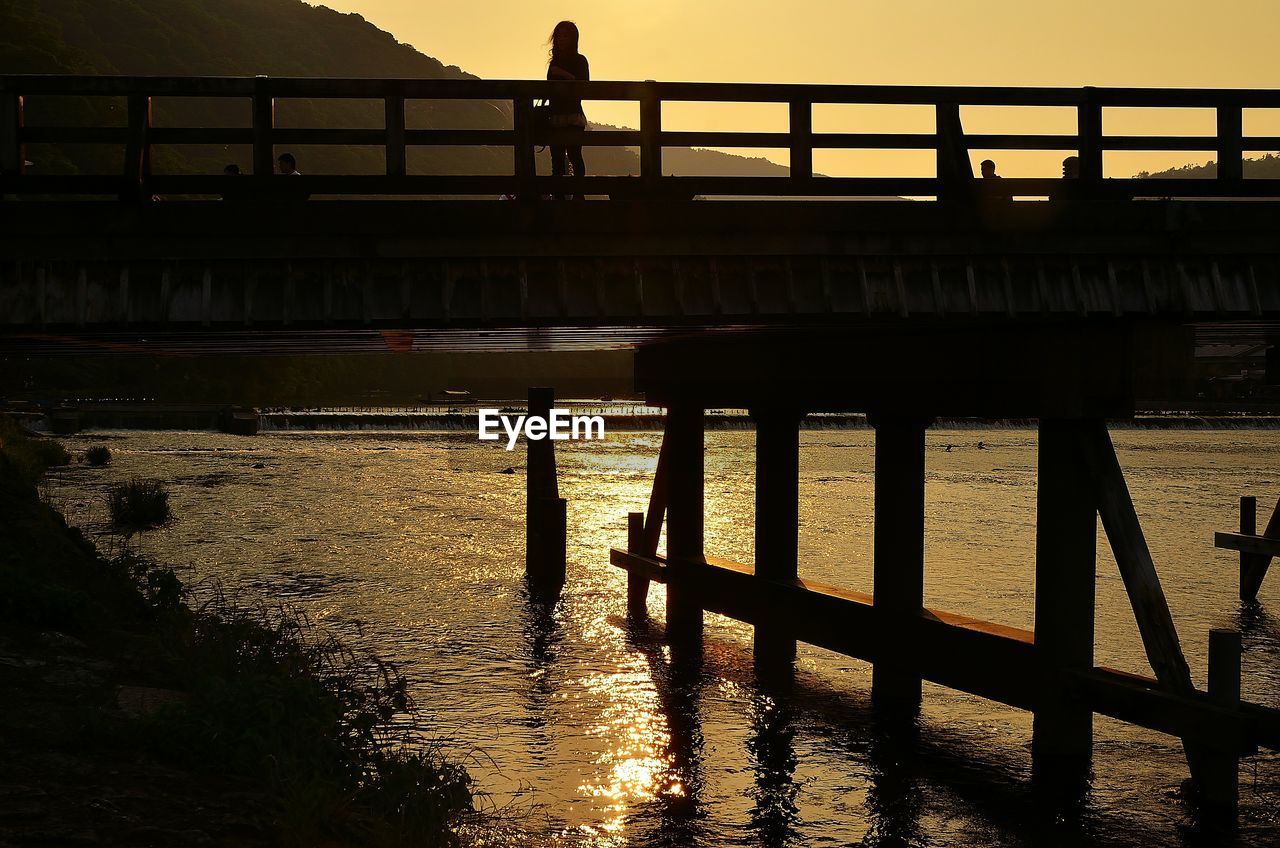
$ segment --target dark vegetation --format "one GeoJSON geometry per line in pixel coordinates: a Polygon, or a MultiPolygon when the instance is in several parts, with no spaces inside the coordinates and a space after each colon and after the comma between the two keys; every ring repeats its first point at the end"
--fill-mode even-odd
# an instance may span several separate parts
{"type": "MultiPolygon", "coordinates": [[[[0,0],[0,73],[366,77],[448,79],[475,78],[455,66],[446,66],[365,21],[361,16],[287,0],[0,0]]],[[[406,105],[409,127],[502,130],[512,125],[509,102],[413,101],[406,105]]],[[[297,99],[277,101],[277,122],[282,126],[381,127],[382,105],[374,102],[339,102],[297,99]]],[[[410,149],[409,172],[428,174],[511,174],[513,161],[509,147],[410,149]]],[[[153,104],[157,126],[248,126],[248,103],[162,97],[153,104]]],[[[27,105],[28,124],[124,123],[124,105],[109,98],[31,98],[27,105]]],[[[116,173],[122,153],[104,146],[33,145],[27,150],[35,173],[116,173]]],[[[225,163],[236,162],[248,171],[249,151],[234,146],[156,147],[152,156],[156,173],[220,173],[225,163]]],[[[763,159],[740,157],[710,151],[667,149],[666,166],[681,173],[779,175],[788,169],[763,159]]],[[[296,151],[303,173],[382,173],[384,166],[381,149],[315,147],[296,151]]],[[[593,174],[638,174],[638,156],[633,149],[587,148],[587,166],[593,174]]],[[[528,77],[542,79],[545,68],[530,66],[528,77]]],[[[545,36],[540,32],[528,35],[533,45],[545,36]]],[[[545,150],[540,168],[550,172],[545,150]]]]}
{"type": "Polygon", "coordinates": [[[89,833],[94,844],[454,845],[452,830],[473,805],[468,772],[422,741],[424,725],[407,693],[406,680],[394,667],[348,648],[289,610],[242,604],[212,590],[196,605],[174,573],[129,550],[108,559],[36,496],[46,454],[7,418],[0,419],[0,588],[0,686],[7,694],[0,706],[0,759],[8,786],[0,806],[13,838],[81,844],[89,833]],[[25,798],[39,799],[15,812],[5,806],[25,798]]]}
{"type": "MultiPolygon", "coordinates": [[[[1217,165],[1215,161],[1209,161],[1202,164],[1190,164],[1157,172],[1141,172],[1136,176],[1144,178],[1174,179],[1178,178],[1195,179],[1211,179],[1217,176],[1217,165]]],[[[1243,163],[1244,175],[1246,179],[1280,179],[1280,155],[1267,154],[1257,159],[1246,158],[1243,163]]]]}
{"type": "Polygon", "coordinates": [[[65,466],[71,463],[71,454],[58,442],[49,438],[35,438],[30,441],[29,448],[29,457],[23,460],[32,468],[37,468],[42,471],[49,468],[65,466]]]}
{"type": "Polygon", "coordinates": [[[112,523],[116,529],[131,533],[161,526],[173,519],[168,493],[160,480],[135,478],[114,486],[108,494],[108,505],[112,523]]]}
{"type": "Polygon", "coordinates": [[[104,445],[96,445],[89,448],[85,451],[84,458],[86,464],[95,467],[102,467],[109,464],[112,457],[110,449],[104,445]]]}

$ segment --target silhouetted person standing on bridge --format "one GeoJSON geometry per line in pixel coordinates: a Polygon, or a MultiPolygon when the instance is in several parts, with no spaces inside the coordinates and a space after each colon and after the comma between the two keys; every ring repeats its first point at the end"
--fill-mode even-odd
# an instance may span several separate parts
{"type": "MultiPolygon", "coordinates": [[[[242,172],[238,164],[234,163],[230,163],[225,166],[222,173],[226,177],[237,177],[242,176],[242,172]]],[[[233,189],[224,191],[221,196],[224,201],[242,200],[241,192],[233,189]]]]}
{"type": "MultiPolygon", "coordinates": [[[[277,162],[280,174],[288,176],[300,176],[301,172],[297,168],[297,162],[293,153],[285,152],[278,157],[277,162]]],[[[311,193],[291,187],[277,193],[280,200],[294,201],[304,201],[309,199],[311,193]]]]}
{"type": "MultiPolygon", "coordinates": [[[[552,47],[547,73],[547,80],[590,80],[588,59],[579,52],[579,30],[573,21],[560,21],[555,27],[550,40],[552,47]]],[[[581,100],[566,98],[551,98],[549,128],[559,131],[585,131],[587,123],[581,100]]],[[[551,144],[550,148],[553,176],[566,176],[566,159],[574,177],[584,177],[586,172],[581,145],[565,145],[551,144]]],[[[573,199],[584,199],[582,193],[574,193],[573,199]]]]}
{"type": "Polygon", "coordinates": [[[1002,178],[996,171],[996,163],[990,159],[985,159],[980,164],[980,170],[983,183],[983,193],[986,197],[1004,200],[1011,200],[1012,198],[1008,191],[999,184],[1002,178]]]}
{"type": "Polygon", "coordinates": [[[1050,200],[1060,202],[1072,202],[1078,200],[1080,196],[1080,187],[1079,182],[1081,170],[1079,157],[1073,155],[1065,158],[1062,162],[1062,183],[1055,191],[1050,194],[1050,200]]]}

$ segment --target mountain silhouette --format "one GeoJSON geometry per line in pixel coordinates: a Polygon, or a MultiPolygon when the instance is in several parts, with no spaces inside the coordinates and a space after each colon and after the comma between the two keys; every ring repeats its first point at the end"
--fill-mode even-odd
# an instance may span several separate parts
{"type": "MultiPolygon", "coordinates": [[[[1180,179],[1212,179],[1217,177],[1217,165],[1215,161],[1209,161],[1201,164],[1189,164],[1156,172],[1143,171],[1136,174],[1137,178],[1180,179]]],[[[1245,158],[1243,165],[1244,176],[1248,179],[1280,179],[1280,155],[1267,154],[1258,158],[1245,158]]]]}
{"type": "MultiPolygon", "coordinates": [[[[110,74],[192,76],[267,76],[477,79],[457,66],[447,66],[355,15],[288,0],[0,0],[0,73],[110,74]]],[[[509,102],[447,101],[410,101],[405,107],[410,128],[499,129],[512,127],[509,102]]],[[[381,127],[383,118],[381,103],[292,99],[276,101],[278,126],[381,127]]],[[[437,147],[409,149],[409,172],[428,174],[501,174],[513,171],[511,148],[437,147]]],[[[152,106],[157,126],[247,126],[250,118],[245,100],[157,98],[152,106]]],[[[755,176],[785,176],[789,169],[768,160],[704,150],[664,149],[665,168],[676,174],[755,176]]],[[[32,98],[26,108],[28,125],[99,123],[118,126],[124,122],[124,103],[107,98],[32,98]]],[[[103,145],[30,145],[31,173],[116,173],[122,152],[103,145]]],[[[220,173],[224,165],[234,161],[247,171],[251,155],[247,146],[186,146],[157,146],[152,153],[155,173],[220,173]]],[[[381,148],[307,146],[296,150],[304,173],[378,174],[385,170],[381,148]]],[[[638,174],[638,152],[626,148],[586,148],[588,171],[594,174],[638,174]]],[[[544,149],[539,172],[549,172],[544,149]]],[[[541,68],[531,68],[531,76],[541,78],[541,68]]]]}

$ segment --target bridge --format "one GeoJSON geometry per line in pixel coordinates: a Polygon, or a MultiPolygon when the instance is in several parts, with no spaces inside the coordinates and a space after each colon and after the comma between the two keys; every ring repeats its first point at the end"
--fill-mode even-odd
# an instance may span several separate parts
{"type": "MultiPolygon", "coordinates": [[[[1245,153],[1280,149],[1280,138],[1244,135],[1245,110],[1280,107],[1280,91],[751,85],[693,83],[0,77],[0,153],[4,265],[0,272],[0,343],[8,352],[53,353],[237,350],[636,347],[636,386],[668,416],[648,511],[628,516],[628,543],[610,556],[628,575],[628,609],[637,626],[646,621],[651,583],[666,585],[666,631],[674,656],[698,656],[704,610],[739,618],[755,626],[755,654],[762,676],[787,678],[798,639],[874,663],[873,700],[902,716],[918,711],[924,679],[1032,711],[1035,774],[1075,788],[1087,779],[1095,711],[1182,738],[1203,809],[1214,816],[1235,816],[1240,755],[1280,744],[1280,710],[1241,700],[1239,632],[1213,631],[1207,692],[1195,686],[1105,420],[1132,416],[1138,387],[1168,371],[1196,340],[1272,340],[1280,327],[1280,185],[1243,176],[1245,153]],[[1039,430],[1035,632],[924,607],[925,431],[939,415],[1037,419],[1039,430]],[[823,409],[867,412],[876,431],[873,595],[802,580],[797,559],[799,420],[823,409]],[[747,408],[757,424],[755,564],[728,563],[703,550],[704,412],[713,407],[747,408]],[[1124,580],[1154,678],[1093,666],[1097,521],[1101,521],[1124,580]],[[663,106],[675,101],[786,103],[787,132],[677,132],[662,129],[663,106]],[[764,178],[675,176],[663,169],[664,149],[690,146],[785,148],[791,175],[764,178]],[[935,111],[934,133],[815,133],[815,104],[925,105],[935,111]],[[279,145],[376,145],[385,151],[385,174],[271,177],[279,145]],[[571,134],[536,127],[534,100],[545,97],[638,101],[640,128],[571,134]],[[910,149],[932,151],[936,173],[929,178],[823,177],[813,171],[815,150],[910,149]],[[1219,168],[1211,181],[1108,178],[1105,151],[1214,150],[1219,168]],[[245,144],[252,150],[252,174],[240,177],[153,174],[149,152],[155,144],[245,144]],[[639,174],[559,178],[537,173],[536,146],[550,142],[636,148],[639,174]],[[382,103],[383,127],[281,129],[273,119],[276,98],[366,99],[382,103]],[[982,105],[1064,107],[1076,111],[1076,132],[1062,135],[965,133],[961,109],[982,105]],[[1116,107],[1214,109],[1214,136],[1107,136],[1103,111],[1116,107]],[[971,150],[1056,150],[1078,156],[1078,175],[1069,179],[974,180],[971,150]],[[128,121],[115,127],[25,126],[25,99],[44,96],[123,97],[128,121]],[[104,175],[23,174],[26,144],[115,144],[124,150],[121,172],[104,175]],[[418,98],[502,102],[510,127],[475,130],[406,127],[406,103],[418,98]],[[436,176],[408,172],[411,146],[510,147],[512,173],[436,176]],[[156,127],[150,115],[156,98],[227,97],[248,102],[251,127],[156,127]],[[543,196],[581,193],[609,200],[552,203],[543,196]]],[[[566,503],[559,497],[553,444],[529,442],[526,563],[531,585],[556,594],[564,581],[566,503]]],[[[1273,522],[1260,537],[1242,512],[1241,532],[1224,541],[1242,552],[1242,595],[1252,594],[1280,544],[1273,522]]],[[[530,412],[549,411],[551,393],[531,391],[530,412]]]]}
{"type": "Polygon", "coordinates": [[[1272,236],[1280,219],[1275,181],[1244,178],[1242,163],[1247,152],[1280,149],[1280,138],[1244,135],[1246,110],[1280,106],[1280,91],[996,88],[532,81],[8,76],[0,78],[0,188],[5,220],[0,290],[5,342],[52,352],[100,332],[104,350],[146,331],[152,345],[201,350],[211,332],[234,348],[350,348],[600,346],[640,343],[677,327],[842,325],[863,322],[1125,318],[1211,325],[1200,332],[1266,341],[1280,308],[1280,269],[1272,236]],[[664,103],[786,103],[790,123],[786,132],[676,132],[661,127],[664,103]],[[666,173],[663,150],[691,146],[777,148],[788,152],[791,172],[786,177],[700,177],[666,173]],[[285,192],[271,170],[282,145],[372,145],[384,150],[385,174],[292,176],[285,192]],[[813,109],[828,104],[924,105],[936,114],[933,133],[829,133],[813,131],[813,109]],[[1103,154],[1128,150],[1215,150],[1221,166],[1211,181],[1107,178],[1103,154]],[[534,125],[534,102],[547,97],[635,101],[641,114],[638,130],[551,131],[534,125]],[[815,150],[929,150],[937,166],[933,177],[821,177],[812,170],[815,150]],[[1218,125],[1214,136],[1119,136],[1103,134],[1103,110],[1114,107],[1213,109],[1218,125]],[[537,146],[556,141],[635,149],[639,174],[565,178],[537,174],[537,146]],[[1073,135],[965,133],[962,109],[985,105],[1070,108],[1078,118],[1073,135]],[[1079,156],[1079,178],[974,180],[969,151],[1055,150],[1079,156]],[[276,126],[275,103],[290,98],[361,100],[381,105],[382,126],[374,128],[292,128],[276,126]],[[253,173],[241,176],[154,174],[151,152],[156,145],[246,145],[253,173]],[[27,145],[107,145],[124,152],[118,173],[61,175],[25,173],[27,145]],[[116,126],[27,126],[23,112],[32,99],[76,96],[122,102],[127,120],[116,126]],[[410,174],[408,150],[443,146],[511,150],[511,174],[410,174]],[[406,105],[420,99],[493,103],[509,127],[467,130],[406,127],[406,105]],[[245,104],[253,122],[244,128],[156,126],[153,103],[212,97],[245,104]],[[572,191],[612,200],[577,204],[539,200],[572,191]],[[1010,201],[1010,197],[1054,196],[1049,203],[1010,201]]]}

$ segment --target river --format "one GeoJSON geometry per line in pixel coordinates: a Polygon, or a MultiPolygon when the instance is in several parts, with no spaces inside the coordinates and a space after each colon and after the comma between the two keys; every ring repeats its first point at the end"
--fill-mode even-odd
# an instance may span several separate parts
{"type": "MultiPolygon", "coordinates": [[[[749,627],[708,614],[706,661],[694,678],[671,672],[666,646],[625,623],[625,575],[608,564],[608,548],[626,544],[626,514],[646,504],[661,434],[613,432],[602,442],[559,443],[560,486],[569,504],[569,577],[562,601],[549,611],[529,601],[523,587],[523,455],[469,433],[361,432],[228,434],[200,432],[101,432],[66,440],[72,450],[106,442],[115,458],[105,470],[76,465],[55,474],[50,495],[75,523],[102,533],[107,486],[133,475],[168,481],[177,521],[141,540],[144,551],[177,567],[193,586],[214,577],[235,593],[301,606],[317,621],[403,665],[419,702],[450,749],[463,756],[492,803],[525,811],[528,823],[573,845],[1044,845],[1200,845],[1177,791],[1187,769],[1178,740],[1097,717],[1093,789],[1077,822],[1055,826],[1041,820],[1030,798],[1030,715],[926,683],[919,746],[907,750],[882,733],[869,714],[870,668],[861,662],[801,645],[795,694],[780,699],[757,687],[751,671],[749,627]]],[[[1212,548],[1213,531],[1236,529],[1238,496],[1257,494],[1261,526],[1280,491],[1280,434],[1273,431],[1116,431],[1113,436],[1197,684],[1204,687],[1208,629],[1232,625],[1244,629],[1244,697],[1280,708],[1280,576],[1274,572],[1263,585],[1260,609],[1241,612],[1236,554],[1212,548]]],[[[927,462],[927,605],[1020,627],[1032,627],[1036,437],[1030,429],[929,431],[927,462]]],[[[802,431],[800,574],[822,582],[870,591],[873,432],[854,429],[802,431]]],[[[713,431],[706,435],[707,552],[749,563],[752,550],[753,432],[713,431]]],[[[1119,572],[1099,535],[1096,661],[1123,670],[1150,674],[1119,572]]],[[[1273,846],[1280,842],[1280,757],[1265,751],[1242,762],[1242,846],[1273,846]]],[[[663,589],[654,586],[649,607],[660,620],[663,589]]]]}

